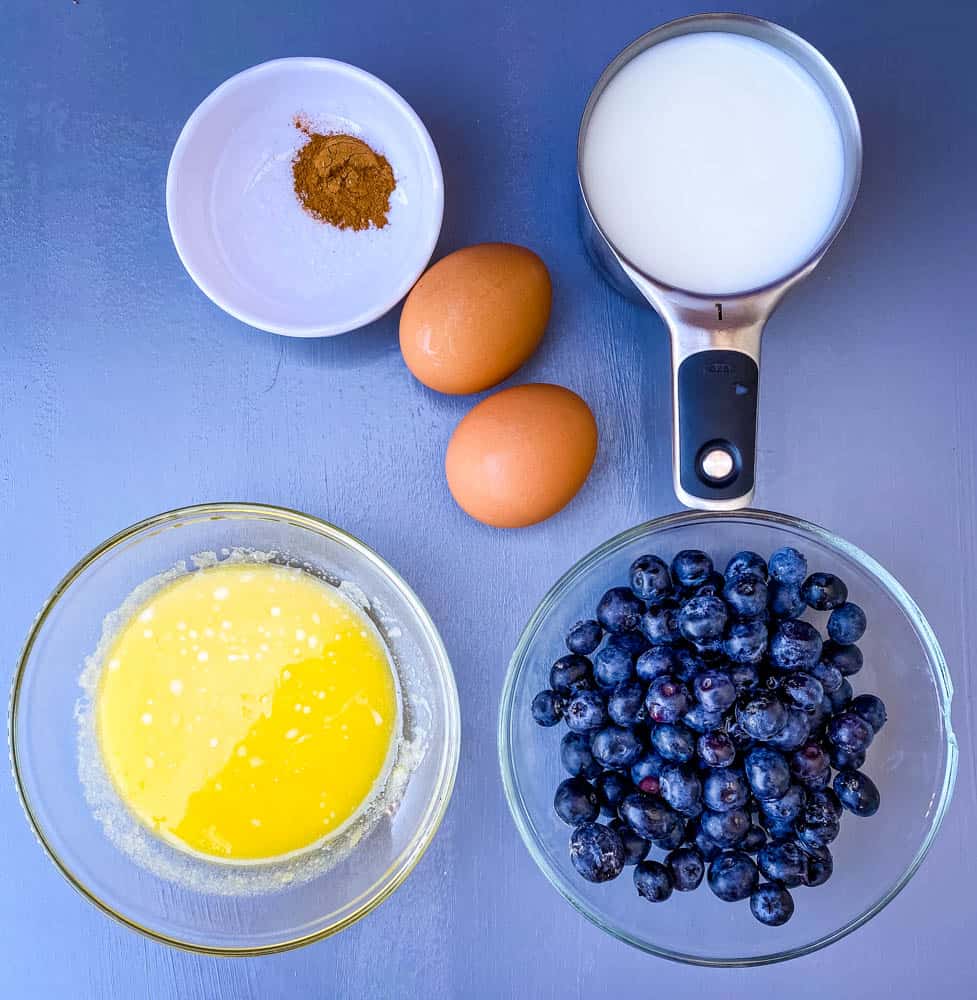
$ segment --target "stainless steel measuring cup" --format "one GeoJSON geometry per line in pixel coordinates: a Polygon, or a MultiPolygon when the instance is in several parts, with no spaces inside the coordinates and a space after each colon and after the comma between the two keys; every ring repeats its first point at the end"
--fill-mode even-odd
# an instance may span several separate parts
{"type": "Polygon", "coordinates": [[[814,269],[847,219],[858,190],[863,148],[857,114],[845,86],[833,67],[815,48],[794,33],[765,20],[738,14],[701,14],[669,22],[636,39],[613,59],[596,83],[584,111],[578,135],[577,153],[581,230],[586,247],[611,284],[630,299],[654,307],[666,324],[671,336],[673,397],[673,480],[677,498],[687,506],[709,510],[730,510],[750,505],[755,491],[756,418],[761,338],[765,323],[788,290],[814,269]],[[806,69],[822,89],[837,118],[842,136],[845,163],[842,193],[826,235],[804,263],[775,282],[733,294],[714,295],[694,293],[673,287],[636,268],[610,242],[588,202],[581,166],[588,126],[597,101],[614,75],[635,56],[656,44],[676,36],[706,30],[748,35],[781,49],[806,69]]]}

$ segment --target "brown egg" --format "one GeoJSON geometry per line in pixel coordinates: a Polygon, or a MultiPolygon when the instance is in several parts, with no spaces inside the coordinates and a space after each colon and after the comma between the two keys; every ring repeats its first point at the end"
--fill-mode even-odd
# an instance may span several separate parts
{"type": "Polygon", "coordinates": [[[448,485],[457,503],[472,517],[494,527],[521,527],[539,522],[561,510],[578,492],[590,472],[597,449],[597,426],[588,405],[571,390],[551,384],[531,384],[505,389],[480,402],[459,423],[450,440],[445,461],[448,485]]]}
{"type": "Polygon", "coordinates": [[[449,394],[475,393],[490,388],[512,375],[532,354],[542,338],[550,313],[552,293],[548,269],[537,255],[524,247],[503,243],[486,243],[458,250],[437,262],[419,279],[405,301],[400,321],[400,344],[405,363],[417,379],[430,388],[449,394]]]}

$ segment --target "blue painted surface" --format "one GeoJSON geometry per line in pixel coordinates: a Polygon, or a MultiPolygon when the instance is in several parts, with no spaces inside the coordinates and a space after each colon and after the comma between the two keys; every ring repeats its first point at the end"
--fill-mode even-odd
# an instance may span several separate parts
{"type": "Polygon", "coordinates": [[[828,951],[772,969],[719,973],[655,961],[609,939],[561,902],[532,864],[508,816],[496,772],[496,706],[507,657],[532,607],[559,573],[612,532],[676,507],[670,485],[666,343],[657,319],[618,298],[601,283],[580,251],[574,219],[574,138],[585,95],[608,57],[649,26],[696,9],[687,3],[476,3],[189,0],[13,0],[5,5],[0,42],[0,593],[0,660],[9,674],[34,612],[74,558],[123,525],[162,509],[213,498],[285,503],[334,520],[371,543],[409,577],[441,627],[456,668],[466,729],[458,785],[446,822],[426,858],[395,897],[338,938],[286,955],[242,962],[190,956],[141,939],[101,916],[62,881],[31,840],[8,776],[0,784],[0,994],[13,998],[478,997],[570,998],[632,992],[737,996],[938,996],[977,983],[974,826],[977,821],[971,680],[977,546],[977,350],[973,330],[977,90],[972,79],[976,9],[969,3],[760,2],[749,8],[799,31],[827,54],[847,81],[862,118],[867,156],[862,191],[850,224],[816,275],[790,298],[768,327],[762,381],[759,506],[793,512],[827,525],[870,551],[909,585],[942,639],[958,687],[954,714],[963,754],[955,804],[931,857],[906,891],[872,923],[828,951]],[[542,253],[554,275],[556,309],[542,349],[512,381],[553,380],[577,389],[592,403],[603,433],[598,464],[579,500],[548,524],[506,535],[474,524],[457,510],[444,487],[441,464],[446,438],[471,401],[434,395],[409,379],[396,348],[396,313],[361,332],[329,342],[288,342],[247,329],[211,306],[182,270],[166,232],[162,187],[170,149],[186,116],[218,82],[249,64],[294,54],[328,55],[364,66],[399,89],[427,122],[443,159],[448,201],[440,253],[487,238],[524,242],[542,253]]]}

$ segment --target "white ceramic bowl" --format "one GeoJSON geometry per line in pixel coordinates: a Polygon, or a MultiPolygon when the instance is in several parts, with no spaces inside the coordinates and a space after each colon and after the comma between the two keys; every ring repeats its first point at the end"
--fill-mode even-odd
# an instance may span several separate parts
{"type": "Polygon", "coordinates": [[[443,181],[440,163],[430,135],[413,109],[390,87],[367,72],[341,62],[319,58],[289,58],[267,62],[241,72],[223,83],[196,108],[179,136],[170,161],[166,190],[168,222],[177,251],[190,276],[210,299],[239,320],[266,331],[297,337],[329,336],[356,329],[382,316],[407,293],[429,262],[440,231],[443,212],[443,181]],[[397,182],[385,228],[345,232],[316,220],[303,211],[294,192],[291,162],[306,137],[294,126],[295,115],[305,116],[316,131],[349,133],[361,138],[390,160],[397,182]]]}

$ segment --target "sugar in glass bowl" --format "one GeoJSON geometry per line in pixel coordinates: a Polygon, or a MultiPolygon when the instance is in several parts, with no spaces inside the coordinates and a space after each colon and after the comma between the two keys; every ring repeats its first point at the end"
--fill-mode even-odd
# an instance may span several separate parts
{"type": "Polygon", "coordinates": [[[158,940],[195,951],[227,955],[254,955],[295,947],[339,931],[372,910],[404,881],[433,839],[450,799],[459,758],[460,714],[453,673],[438,632],[416,595],[393,569],[363,543],[324,521],[283,508],[226,502],[186,508],[150,518],[111,537],[72,569],[44,605],[29,635],[15,678],[10,711],[11,761],[26,816],[47,853],[71,884],[106,913],[158,940]],[[86,752],[78,721],[85,695],[80,683],[86,659],[96,652],[106,617],[122,606],[136,587],[183,562],[190,570],[195,560],[233,557],[240,549],[308,570],[333,583],[356,587],[349,593],[376,624],[396,667],[402,703],[403,745],[380,810],[295,859],[236,865],[191,855],[156,838],[123,809],[92,808],[91,789],[78,765],[86,752]]]}
{"type": "MultiPolygon", "coordinates": [[[[527,624],[511,661],[502,696],[499,726],[500,763],[507,801],[525,845],[549,881],[582,914],[613,936],[651,954],[687,963],[712,966],[748,966],[776,962],[812,952],[842,938],[881,911],[909,881],[925,857],[946,813],[954,785],[958,752],[950,718],[952,685],[941,649],[926,619],[903,587],[868,555],[820,527],[783,515],[753,510],[726,514],[688,512],[656,519],[618,535],[582,559],[553,586],[527,624]],[[571,865],[568,852],[570,828],[554,814],[553,792],[563,777],[558,746],[566,727],[540,728],[531,717],[531,702],[538,691],[548,687],[549,664],[565,653],[564,635],[577,620],[593,618],[598,599],[609,587],[627,585],[629,565],[638,555],[653,553],[668,561],[682,548],[708,551],[720,570],[735,551],[754,550],[765,557],[787,544],[805,553],[811,571],[832,572],[847,582],[850,598],[866,611],[870,628],[859,642],[866,664],[851,680],[856,693],[876,692],[887,705],[888,721],[871,746],[864,769],[880,788],[882,805],[875,817],[861,819],[846,813],[839,837],[830,845],[835,864],[833,877],[823,886],[793,890],[797,911],[788,923],[775,929],[754,921],[747,902],[732,905],[718,900],[704,881],[698,890],[653,905],[636,895],[629,866],[615,881],[596,885],[583,880],[571,865]]],[[[807,612],[823,632],[826,616],[807,612]]]]}

